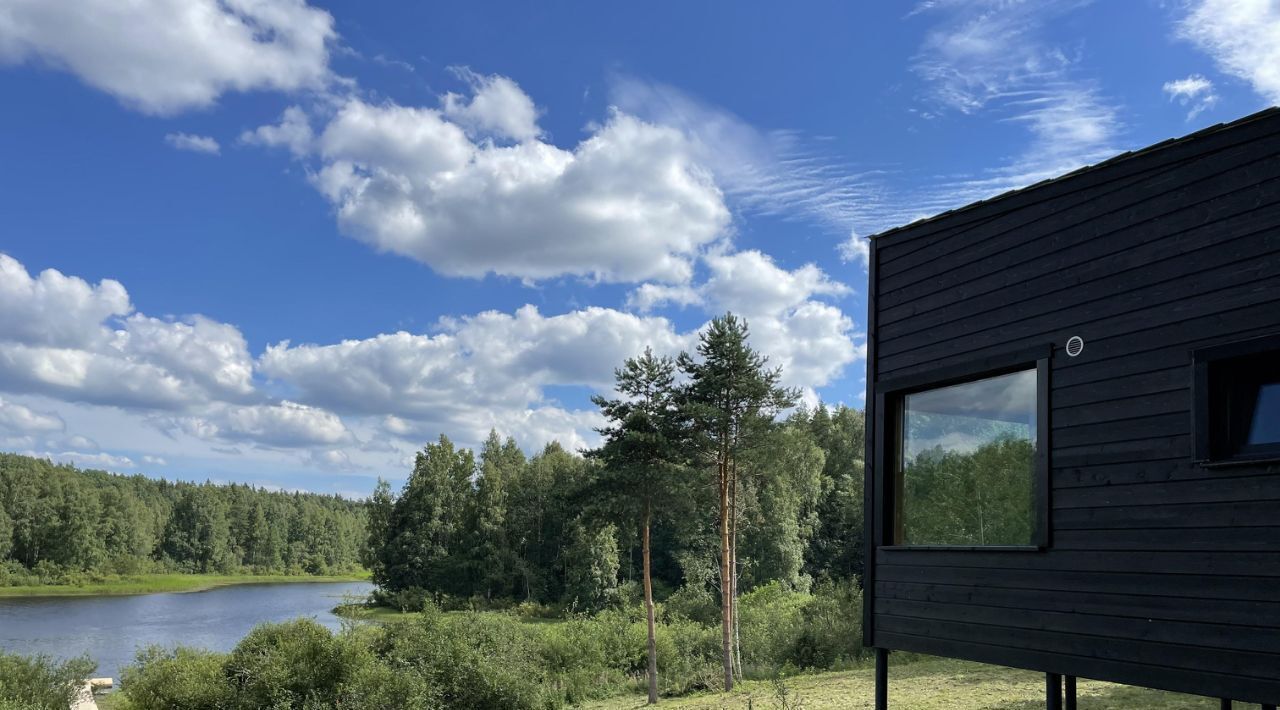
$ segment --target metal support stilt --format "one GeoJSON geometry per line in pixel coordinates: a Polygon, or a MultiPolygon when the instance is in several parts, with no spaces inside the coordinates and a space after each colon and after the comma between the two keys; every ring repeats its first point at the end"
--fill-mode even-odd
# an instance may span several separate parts
{"type": "Polygon", "coordinates": [[[888,662],[889,650],[876,647],[875,684],[875,710],[888,710],[888,662]]]}
{"type": "Polygon", "coordinates": [[[1046,673],[1046,706],[1047,710],[1063,710],[1062,703],[1063,692],[1062,681],[1062,675],[1053,673],[1046,673]]]}
{"type": "Polygon", "coordinates": [[[1277,710],[1277,706],[1274,704],[1262,704],[1262,710],[1277,710]]]}
{"type": "Polygon", "coordinates": [[[1220,710],[1232,710],[1233,706],[1232,700],[1227,698],[1222,698],[1220,701],[1220,710]]]}
{"type": "Polygon", "coordinates": [[[1068,675],[1064,677],[1064,690],[1065,702],[1064,704],[1065,710],[1077,710],[1076,676],[1068,675]]]}

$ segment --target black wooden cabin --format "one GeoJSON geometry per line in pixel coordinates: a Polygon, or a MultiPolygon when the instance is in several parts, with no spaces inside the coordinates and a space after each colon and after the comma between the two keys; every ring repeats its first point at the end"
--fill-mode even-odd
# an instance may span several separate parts
{"type": "Polygon", "coordinates": [[[1048,707],[1073,706],[1076,676],[1157,688],[1273,707],[1280,699],[1280,109],[1272,109],[877,235],[870,241],[864,643],[877,649],[877,707],[887,707],[885,660],[889,650],[913,651],[1045,672],[1048,707]]]}

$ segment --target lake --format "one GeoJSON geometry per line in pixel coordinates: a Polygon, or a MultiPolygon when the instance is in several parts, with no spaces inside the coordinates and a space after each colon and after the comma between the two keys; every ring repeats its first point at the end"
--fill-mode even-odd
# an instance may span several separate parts
{"type": "Polygon", "coordinates": [[[251,584],[221,587],[201,592],[148,594],[131,596],[0,598],[0,649],[29,655],[44,654],[65,659],[87,653],[98,665],[97,675],[120,679],[120,670],[132,662],[137,648],[149,645],[186,645],[227,652],[257,624],[310,616],[331,629],[339,628],[340,620],[330,611],[347,595],[364,598],[373,588],[366,582],[318,583],[251,584]]]}

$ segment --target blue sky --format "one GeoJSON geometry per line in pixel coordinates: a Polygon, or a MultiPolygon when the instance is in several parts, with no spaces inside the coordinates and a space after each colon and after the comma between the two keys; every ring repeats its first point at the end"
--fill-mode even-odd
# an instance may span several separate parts
{"type": "Polygon", "coordinates": [[[1280,102],[1280,5],[1268,0],[1084,1],[940,0],[916,3],[649,3],[599,8],[563,3],[389,3],[220,0],[70,1],[0,0],[0,216],[0,447],[113,470],[364,495],[377,477],[404,478],[414,450],[441,432],[470,445],[494,427],[532,451],[554,438],[576,448],[594,443],[591,393],[607,392],[613,366],[647,346],[672,354],[690,346],[707,319],[728,309],[748,316],[755,342],[808,398],[860,406],[863,394],[866,235],[1280,102]]]}

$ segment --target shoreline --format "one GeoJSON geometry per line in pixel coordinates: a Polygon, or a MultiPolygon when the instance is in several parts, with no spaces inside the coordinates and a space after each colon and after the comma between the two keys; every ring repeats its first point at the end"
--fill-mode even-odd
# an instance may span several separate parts
{"type": "Polygon", "coordinates": [[[194,574],[169,573],[159,574],[124,575],[118,579],[79,585],[35,585],[0,587],[0,599],[11,598],[65,597],[86,596],[121,596],[163,593],[188,593],[199,592],[225,586],[261,584],[313,583],[367,582],[370,578],[367,572],[344,575],[315,576],[310,575],[194,574]]]}

